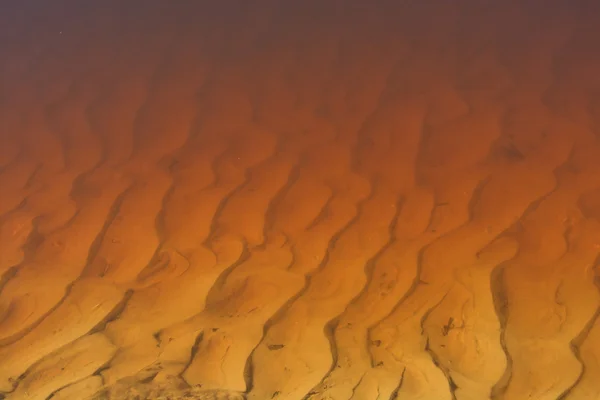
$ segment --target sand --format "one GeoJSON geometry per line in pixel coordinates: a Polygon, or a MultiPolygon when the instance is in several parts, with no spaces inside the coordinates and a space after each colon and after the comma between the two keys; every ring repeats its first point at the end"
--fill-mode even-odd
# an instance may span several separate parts
{"type": "Polygon", "coordinates": [[[595,1],[357,1],[161,2],[61,2],[8,5],[0,17],[0,79],[0,398],[10,400],[154,399],[413,400],[600,399],[600,72],[598,6],[595,1]]]}

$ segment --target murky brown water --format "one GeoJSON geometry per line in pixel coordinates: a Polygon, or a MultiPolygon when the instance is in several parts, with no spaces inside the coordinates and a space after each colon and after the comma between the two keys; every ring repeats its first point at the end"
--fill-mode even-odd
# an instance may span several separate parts
{"type": "Polygon", "coordinates": [[[600,3],[592,1],[316,1],[79,2],[63,0],[55,2],[30,1],[0,6],[0,123],[0,399],[222,399],[449,400],[600,399],[600,339],[598,267],[600,235],[600,3]]]}

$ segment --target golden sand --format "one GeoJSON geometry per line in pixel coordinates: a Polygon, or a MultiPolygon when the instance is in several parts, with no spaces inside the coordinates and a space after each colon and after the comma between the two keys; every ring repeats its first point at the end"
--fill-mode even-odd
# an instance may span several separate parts
{"type": "Polygon", "coordinates": [[[0,398],[10,400],[158,399],[347,400],[571,400],[600,399],[600,53],[599,2],[590,1],[316,1],[211,1],[83,2],[62,1],[6,6],[0,17],[0,75],[0,398]]]}

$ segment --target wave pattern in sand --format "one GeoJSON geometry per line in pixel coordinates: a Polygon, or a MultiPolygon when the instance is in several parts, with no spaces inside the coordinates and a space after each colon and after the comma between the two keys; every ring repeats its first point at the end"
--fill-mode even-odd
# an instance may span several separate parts
{"type": "Polygon", "coordinates": [[[14,5],[3,14],[0,176],[0,399],[156,399],[443,400],[600,399],[600,294],[599,290],[600,216],[600,31],[595,24],[600,11],[593,1],[507,2],[315,1],[299,2],[146,2],[143,9],[111,1],[90,5],[63,0],[61,7],[14,5]]]}

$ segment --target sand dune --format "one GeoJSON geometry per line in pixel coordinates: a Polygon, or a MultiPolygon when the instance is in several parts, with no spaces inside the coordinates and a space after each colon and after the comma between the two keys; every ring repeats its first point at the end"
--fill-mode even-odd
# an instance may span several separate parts
{"type": "Polygon", "coordinates": [[[443,400],[600,399],[600,292],[598,266],[600,251],[600,33],[596,20],[600,10],[594,1],[457,2],[359,1],[163,2],[86,4],[65,0],[53,5],[33,1],[9,6],[1,13],[0,180],[0,399],[315,399],[357,400],[402,399],[443,400]]]}

